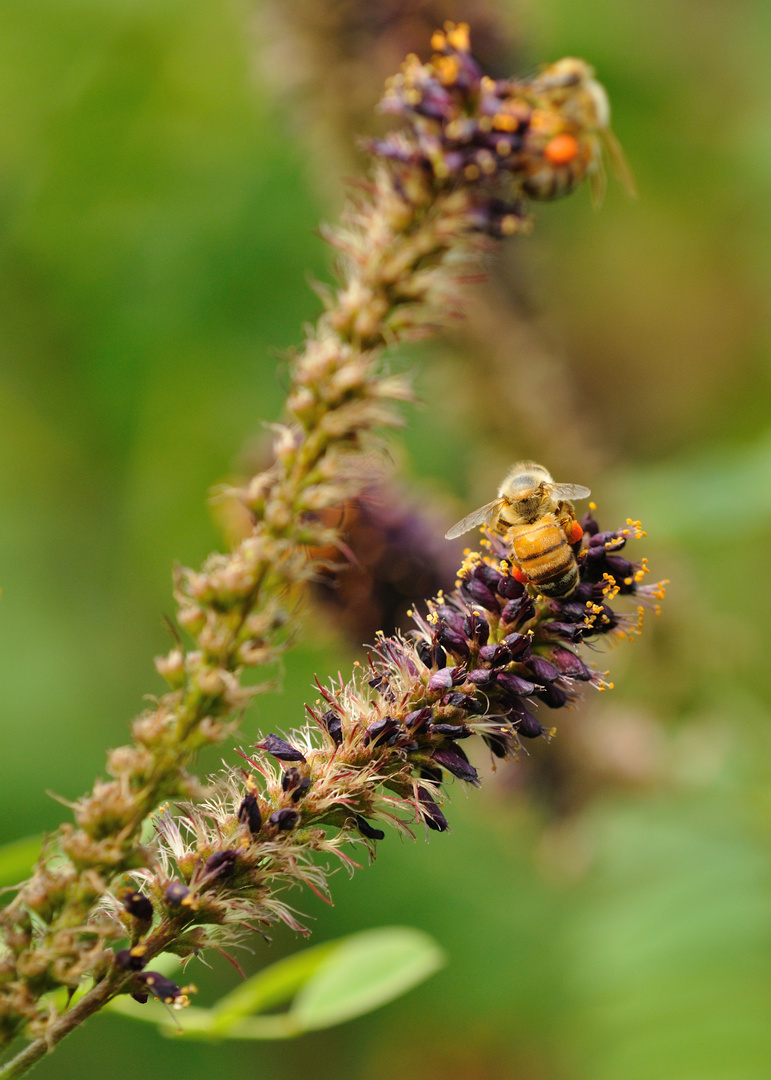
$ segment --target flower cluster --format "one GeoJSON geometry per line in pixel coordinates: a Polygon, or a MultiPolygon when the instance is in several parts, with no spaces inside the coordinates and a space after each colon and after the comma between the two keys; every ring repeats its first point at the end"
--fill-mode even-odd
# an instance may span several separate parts
{"type": "Polygon", "coordinates": [[[628,541],[644,535],[637,521],[611,532],[601,532],[591,513],[582,518],[584,534],[577,551],[580,583],[568,597],[549,598],[535,593],[512,576],[504,542],[492,533],[483,542],[483,551],[467,552],[455,590],[428,603],[426,615],[414,614],[415,630],[408,636],[379,637],[366,665],[357,665],[352,679],[321,685],[307,725],[284,738],[271,733],[242,755],[248,768],[229,770],[212,798],[200,805],[188,804],[178,820],[163,812],[157,819],[159,869],[136,871],[133,876],[144,891],[124,896],[123,907],[139,919],[156,912],[160,920],[148,941],[162,937],[183,955],[238,940],[249,926],[263,930],[279,918],[295,929],[304,930],[282,894],[288,885],[301,883],[326,898],[329,867],[313,855],[334,856],[350,869],[356,866],[342,848],[351,840],[374,848],[386,823],[412,835],[416,823],[441,833],[449,827],[441,805],[448,777],[476,786],[481,779],[464,748],[474,736],[482,740],[496,758],[515,757],[523,741],[554,733],[546,717],[575,701],[583,683],[601,690],[613,685],[578,652],[605,637],[624,638],[639,633],[644,607],[657,609],[666,583],[646,584],[647,564],[630,562],[622,552],[628,541]],[[624,596],[635,602],[632,612],[615,611],[615,601],[624,596]]]}
{"type": "Polygon", "coordinates": [[[468,26],[449,24],[431,38],[435,54],[430,64],[422,64],[416,55],[408,57],[400,74],[390,79],[382,109],[411,119],[408,131],[394,133],[374,145],[380,154],[411,165],[420,164],[442,183],[474,183],[474,205],[471,215],[478,230],[493,236],[509,235],[529,223],[522,198],[551,199],[570,192],[588,175],[599,195],[602,182],[603,148],[607,149],[629,185],[632,180],[624,170],[622,155],[610,131],[608,98],[590,66],[580,59],[566,58],[546,67],[532,79],[491,79],[484,74],[470,52],[468,26]]]}

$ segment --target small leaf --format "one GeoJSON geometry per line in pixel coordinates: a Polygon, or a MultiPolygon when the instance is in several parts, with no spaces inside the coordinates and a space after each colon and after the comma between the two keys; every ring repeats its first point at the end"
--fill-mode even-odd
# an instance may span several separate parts
{"type": "Polygon", "coordinates": [[[166,1034],[202,1038],[208,1038],[212,1027],[212,1010],[191,1006],[178,1012],[170,1013],[159,1003],[152,999],[142,1006],[127,994],[123,994],[110,1001],[106,1007],[110,1011],[137,1021],[152,1024],[166,1034]]]}
{"type": "Polygon", "coordinates": [[[386,927],[353,935],[343,940],[298,994],[289,1013],[301,1030],[308,1031],[329,1027],[366,1013],[387,1003],[426,979],[445,964],[445,956],[435,941],[424,932],[409,927],[386,927]]]}
{"type": "Polygon", "coordinates": [[[341,942],[335,941],[318,945],[283,959],[264,969],[218,1001],[212,1010],[216,1017],[216,1031],[222,1035],[237,1021],[290,1001],[309,980],[328,957],[340,947],[341,942]]]}
{"type": "MultiPolygon", "coordinates": [[[[155,1024],[164,1035],[218,1041],[224,1039],[263,1040],[285,1039],[340,1023],[384,1005],[427,978],[444,964],[445,957],[433,938],[419,930],[402,927],[387,927],[355,934],[339,940],[322,944],[282,960],[259,973],[220,1000],[213,1009],[190,1007],[172,1017],[149,1004],[141,1007],[124,994],[110,1003],[108,1008],[130,1018],[155,1024]],[[262,1016],[253,1015],[294,998],[294,1004],[287,1012],[262,1016]]],[[[179,960],[169,953],[153,961],[153,968],[168,968],[179,960]]]]}
{"type": "Polygon", "coordinates": [[[42,836],[38,835],[10,842],[0,847],[0,887],[4,887],[16,885],[28,877],[41,851],[43,840],[42,836]]]}

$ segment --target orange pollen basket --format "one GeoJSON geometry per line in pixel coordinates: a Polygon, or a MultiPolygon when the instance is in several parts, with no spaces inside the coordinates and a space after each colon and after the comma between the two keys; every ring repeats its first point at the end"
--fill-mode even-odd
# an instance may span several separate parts
{"type": "Polygon", "coordinates": [[[553,165],[561,165],[568,164],[580,154],[580,148],[578,142],[574,136],[564,132],[550,140],[544,149],[544,155],[553,165]]]}

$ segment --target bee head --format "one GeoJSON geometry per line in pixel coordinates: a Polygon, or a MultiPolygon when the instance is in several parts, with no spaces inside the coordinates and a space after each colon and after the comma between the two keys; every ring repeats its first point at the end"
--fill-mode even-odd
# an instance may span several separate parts
{"type": "Polygon", "coordinates": [[[562,107],[566,114],[576,114],[571,117],[583,126],[589,126],[597,130],[608,129],[610,122],[610,107],[607,93],[604,88],[594,77],[594,69],[582,59],[574,57],[566,57],[544,69],[532,84],[542,93],[546,94],[554,104],[562,107]]]}
{"type": "Polygon", "coordinates": [[[532,521],[541,515],[548,506],[549,498],[546,486],[552,482],[552,477],[544,467],[532,462],[526,461],[514,466],[504,480],[498,495],[505,498],[514,508],[523,521],[532,521]]]}

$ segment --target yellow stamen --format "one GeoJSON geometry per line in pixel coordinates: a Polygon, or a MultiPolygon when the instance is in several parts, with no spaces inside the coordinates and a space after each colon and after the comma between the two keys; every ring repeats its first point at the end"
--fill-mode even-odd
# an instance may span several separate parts
{"type": "Polygon", "coordinates": [[[447,35],[447,40],[450,46],[455,49],[462,52],[470,52],[470,29],[468,24],[464,22],[459,23],[455,25],[447,21],[445,28],[447,35]]]}

